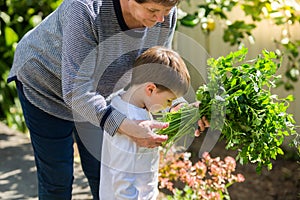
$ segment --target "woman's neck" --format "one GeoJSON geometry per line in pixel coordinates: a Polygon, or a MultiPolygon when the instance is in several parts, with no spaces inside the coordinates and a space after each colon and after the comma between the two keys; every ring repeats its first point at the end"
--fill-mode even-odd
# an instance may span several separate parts
{"type": "MultiPolygon", "coordinates": [[[[130,8],[128,4],[128,0],[120,0],[121,9],[122,11],[122,15],[123,17],[125,22],[129,29],[139,28],[143,28],[144,26],[138,21],[134,18],[130,10],[130,8]]],[[[133,1],[135,0],[131,0],[133,1]]]]}

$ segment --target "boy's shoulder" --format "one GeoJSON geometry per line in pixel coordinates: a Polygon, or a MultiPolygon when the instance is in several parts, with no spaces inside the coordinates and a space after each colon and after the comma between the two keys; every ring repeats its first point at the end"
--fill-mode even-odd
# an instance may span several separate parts
{"type": "Polygon", "coordinates": [[[112,97],[110,105],[115,109],[122,113],[123,114],[129,119],[134,120],[147,120],[151,119],[151,115],[150,114],[146,109],[138,107],[130,103],[123,100],[122,99],[120,95],[115,95],[117,96],[112,97]]]}

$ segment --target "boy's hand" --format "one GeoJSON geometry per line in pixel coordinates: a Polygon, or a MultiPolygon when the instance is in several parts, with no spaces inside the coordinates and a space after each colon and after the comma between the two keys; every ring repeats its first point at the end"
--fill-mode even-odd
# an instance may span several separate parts
{"type": "Polygon", "coordinates": [[[195,134],[196,137],[200,136],[201,134],[202,133],[207,130],[207,129],[210,125],[209,121],[207,120],[205,116],[202,117],[202,118],[198,120],[198,129],[196,129],[194,134],[195,134]]]}
{"type": "MultiPolygon", "coordinates": [[[[210,124],[208,120],[207,120],[205,116],[203,117],[202,118],[198,120],[198,128],[195,132],[194,134],[196,137],[200,136],[200,134],[207,130],[208,127],[210,127],[210,124]]],[[[186,105],[186,103],[181,103],[177,105],[176,106],[171,108],[170,111],[170,112],[175,111],[175,112],[179,110],[182,106],[186,105]]],[[[201,103],[199,102],[195,102],[188,105],[190,106],[197,107],[201,106],[201,103]]]]}
{"type": "Polygon", "coordinates": [[[183,103],[185,102],[181,103],[180,103],[175,106],[172,106],[169,111],[171,112],[175,112],[179,110],[179,109],[185,105],[187,105],[187,103],[183,103]]]}

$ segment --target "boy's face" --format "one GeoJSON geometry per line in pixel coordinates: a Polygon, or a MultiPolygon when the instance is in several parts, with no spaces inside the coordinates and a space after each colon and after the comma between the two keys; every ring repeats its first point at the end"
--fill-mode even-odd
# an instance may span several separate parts
{"type": "Polygon", "coordinates": [[[160,111],[169,107],[172,105],[172,101],[176,99],[177,98],[175,94],[170,91],[163,91],[159,89],[156,87],[152,88],[154,89],[149,89],[149,94],[147,102],[145,102],[146,109],[150,112],[153,113],[160,111]]]}

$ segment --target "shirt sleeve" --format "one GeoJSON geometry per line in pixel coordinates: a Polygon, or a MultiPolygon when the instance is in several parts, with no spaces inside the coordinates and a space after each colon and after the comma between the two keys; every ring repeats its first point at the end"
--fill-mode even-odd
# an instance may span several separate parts
{"type": "Polygon", "coordinates": [[[99,51],[98,46],[99,41],[97,29],[97,22],[100,15],[98,14],[99,10],[92,5],[83,4],[82,2],[72,1],[65,11],[63,16],[62,31],[63,35],[62,54],[62,90],[64,100],[73,112],[74,121],[88,121],[97,126],[102,126],[110,135],[114,135],[114,134],[122,122],[125,118],[125,116],[113,109],[107,106],[105,98],[96,91],[98,78],[96,73],[99,67],[97,64],[99,51]]]}
{"type": "Polygon", "coordinates": [[[169,21],[168,27],[169,31],[166,41],[164,45],[165,46],[169,48],[172,48],[172,44],[175,31],[177,22],[177,7],[174,7],[169,16],[170,17],[168,23],[169,21]]]}

